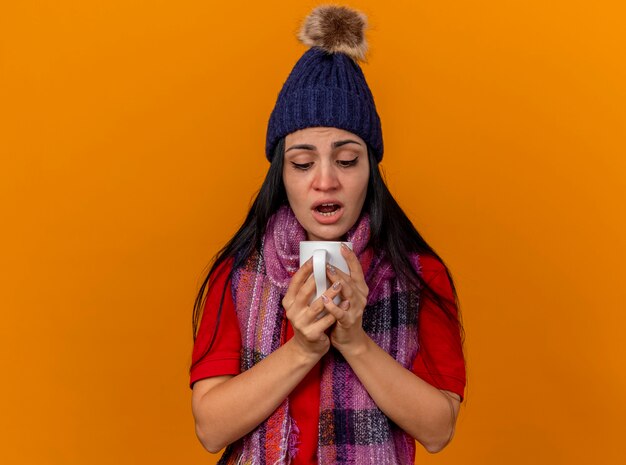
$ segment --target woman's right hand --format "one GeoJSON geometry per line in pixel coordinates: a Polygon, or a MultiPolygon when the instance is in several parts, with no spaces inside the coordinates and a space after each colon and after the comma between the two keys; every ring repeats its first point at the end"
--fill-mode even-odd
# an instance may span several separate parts
{"type": "MultiPolygon", "coordinates": [[[[282,302],[286,315],[294,330],[294,341],[306,356],[320,358],[330,349],[330,340],[325,331],[336,322],[336,318],[329,313],[321,317],[318,316],[325,310],[322,298],[315,299],[309,306],[308,303],[315,294],[315,281],[313,275],[313,268],[312,259],[308,259],[293,276],[282,302]]],[[[335,289],[331,287],[324,293],[328,299],[332,299],[339,293],[340,289],[335,289]]]]}

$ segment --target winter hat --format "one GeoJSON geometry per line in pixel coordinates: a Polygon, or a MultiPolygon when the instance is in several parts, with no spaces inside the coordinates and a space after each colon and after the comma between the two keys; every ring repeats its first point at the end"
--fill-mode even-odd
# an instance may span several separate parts
{"type": "Polygon", "coordinates": [[[346,7],[325,4],[314,9],[305,20],[298,36],[301,42],[310,47],[297,62],[284,84],[269,119],[266,138],[266,156],[271,163],[275,147],[279,139],[299,129],[319,126],[340,128],[358,135],[373,149],[377,162],[383,157],[383,143],[380,119],[377,113],[373,97],[358,62],[364,60],[367,48],[364,32],[367,26],[367,17],[362,13],[346,7]]]}

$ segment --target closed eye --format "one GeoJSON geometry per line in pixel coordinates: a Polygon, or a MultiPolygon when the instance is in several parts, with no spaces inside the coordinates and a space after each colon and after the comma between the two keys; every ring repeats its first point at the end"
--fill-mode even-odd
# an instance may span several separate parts
{"type": "Polygon", "coordinates": [[[351,160],[337,160],[337,162],[340,166],[345,168],[353,166],[357,164],[359,157],[360,156],[358,156],[351,160]]]}
{"type": "Polygon", "coordinates": [[[312,162],[299,164],[301,163],[299,163],[291,162],[292,166],[296,169],[304,171],[308,170],[313,164],[312,162]]]}

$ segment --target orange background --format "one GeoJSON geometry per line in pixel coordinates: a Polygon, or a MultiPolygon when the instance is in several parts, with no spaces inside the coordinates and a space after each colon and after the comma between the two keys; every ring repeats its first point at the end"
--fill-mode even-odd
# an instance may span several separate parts
{"type": "MultiPolygon", "coordinates": [[[[214,464],[194,436],[187,373],[191,348],[191,309],[203,268],[240,223],[268,165],[264,157],[265,125],[281,86],[304,47],[294,39],[298,24],[316,2],[205,2],[23,0],[0,7],[0,96],[1,307],[0,462],[7,464],[214,464]]],[[[454,442],[438,455],[418,452],[417,463],[460,464],[615,464],[624,462],[625,325],[626,69],[623,1],[352,1],[371,18],[369,63],[363,66],[382,118],[386,152],[383,164],[391,189],[424,236],[447,261],[456,279],[467,333],[468,387],[454,442]]]]}

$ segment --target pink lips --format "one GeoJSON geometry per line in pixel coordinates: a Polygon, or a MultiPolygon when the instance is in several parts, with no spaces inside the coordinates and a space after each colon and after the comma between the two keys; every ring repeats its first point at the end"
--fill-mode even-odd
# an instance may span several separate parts
{"type": "Polygon", "coordinates": [[[337,200],[331,199],[325,199],[314,203],[311,210],[313,216],[318,223],[326,225],[333,224],[339,221],[343,214],[344,210],[343,204],[337,200]],[[325,214],[319,211],[317,208],[323,205],[332,205],[339,207],[335,211],[325,214]]]}

